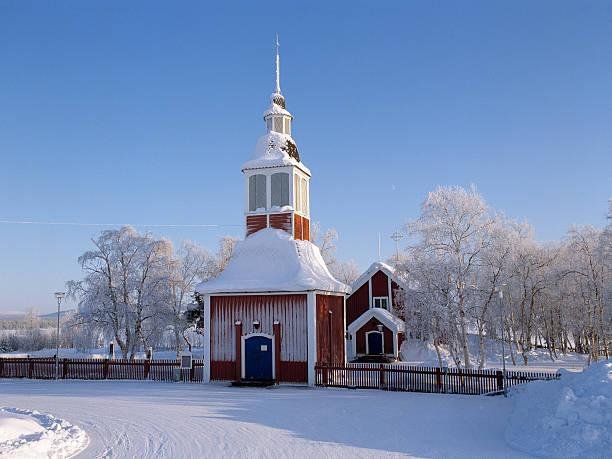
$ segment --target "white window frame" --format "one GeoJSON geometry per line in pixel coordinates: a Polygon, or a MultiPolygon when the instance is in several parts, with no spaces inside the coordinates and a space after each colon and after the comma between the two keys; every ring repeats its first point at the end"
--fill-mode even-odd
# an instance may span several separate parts
{"type": "Polygon", "coordinates": [[[369,348],[369,343],[368,339],[370,334],[374,333],[381,334],[382,342],[382,354],[379,355],[386,355],[385,353],[384,338],[384,331],[372,330],[365,333],[366,349],[366,355],[370,355],[369,348]]]}
{"type": "Polygon", "coordinates": [[[372,298],[372,308],[377,308],[376,304],[376,300],[382,300],[384,299],[386,303],[386,305],[387,306],[378,308],[378,309],[382,309],[389,310],[389,297],[387,296],[378,296],[372,298]]]}

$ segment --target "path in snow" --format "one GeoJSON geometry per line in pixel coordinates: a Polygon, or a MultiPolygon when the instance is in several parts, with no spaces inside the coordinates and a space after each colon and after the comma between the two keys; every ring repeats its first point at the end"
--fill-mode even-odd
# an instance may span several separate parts
{"type": "Polygon", "coordinates": [[[96,381],[58,381],[0,380],[0,404],[24,407],[52,413],[82,427],[89,435],[90,445],[79,457],[96,458],[261,457],[392,457],[405,456],[440,457],[528,457],[509,447],[504,440],[504,431],[511,401],[500,397],[480,397],[387,392],[371,390],[317,389],[284,387],[269,389],[232,388],[220,385],[178,384],[146,382],[96,381]]]}

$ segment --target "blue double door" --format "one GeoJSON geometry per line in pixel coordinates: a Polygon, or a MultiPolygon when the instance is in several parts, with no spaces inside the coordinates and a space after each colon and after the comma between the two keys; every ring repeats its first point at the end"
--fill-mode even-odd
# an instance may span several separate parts
{"type": "Polygon", "coordinates": [[[273,341],[270,337],[257,335],[245,338],[244,353],[244,368],[245,370],[244,379],[249,380],[260,380],[265,381],[274,379],[273,372],[273,341]]]}

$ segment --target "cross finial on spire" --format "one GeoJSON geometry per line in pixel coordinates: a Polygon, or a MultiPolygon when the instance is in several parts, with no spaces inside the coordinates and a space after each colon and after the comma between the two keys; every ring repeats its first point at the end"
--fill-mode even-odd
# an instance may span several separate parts
{"type": "Polygon", "coordinates": [[[279,48],[279,41],[278,34],[276,34],[276,44],[275,42],[276,50],[276,87],[275,92],[279,94],[281,94],[280,85],[280,69],[279,48]]]}

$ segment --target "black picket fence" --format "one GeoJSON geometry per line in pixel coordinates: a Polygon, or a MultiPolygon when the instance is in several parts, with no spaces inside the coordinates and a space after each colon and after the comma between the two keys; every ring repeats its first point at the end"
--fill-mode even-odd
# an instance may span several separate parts
{"type": "MultiPolygon", "coordinates": [[[[58,373],[60,379],[123,380],[181,381],[186,382],[201,382],[203,377],[204,360],[192,360],[192,369],[180,369],[180,360],[139,360],[117,359],[85,359],[63,358],[59,360],[58,373]]],[[[0,378],[54,379],[56,375],[56,363],[54,358],[0,358],[0,378]]]]}
{"type": "Polygon", "coordinates": [[[398,364],[348,364],[346,365],[317,365],[315,369],[317,386],[368,389],[377,389],[391,391],[419,392],[476,395],[501,393],[506,388],[536,380],[550,380],[559,379],[560,375],[556,373],[521,371],[506,371],[505,377],[503,372],[498,370],[472,370],[452,368],[421,367],[398,364]]]}

